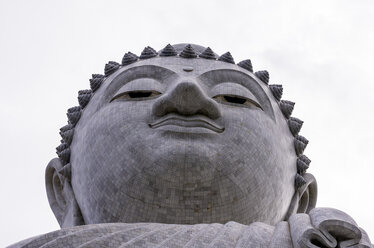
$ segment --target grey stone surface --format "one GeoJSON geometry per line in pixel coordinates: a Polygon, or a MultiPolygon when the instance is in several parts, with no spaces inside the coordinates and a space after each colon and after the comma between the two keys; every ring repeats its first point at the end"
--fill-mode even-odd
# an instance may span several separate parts
{"type": "Polygon", "coordinates": [[[250,59],[235,65],[230,52],[218,57],[212,50],[201,46],[180,44],[166,47],[159,53],[149,46],[145,48],[139,58],[130,52],[125,55],[121,64],[111,61],[105,65],[105,75],[94,74],[90,81],[92,91],[80,91],[79,106],[68,109],[68,126],[61,129],[62,143],[57,149],[58,156],[49,163],[46,170],[47,195],[52,209],[62,229],[12,246],[19,247],[224,247],[372,247],[368,237],[349,216],[339,210],[315,208],[317,193],[317,185],[314,176],[305,172],[311,162],[303,153],[308,143],[307,139],[298,134],[302,123],[299,119],[291,117],[294,102],[280,99],[284,89],[280,86],[269,86],[269,73],[263,70],[253,74],[250,59]]]}
{"type": "Polygon", "coordinates": [[[258,222],[248,225],[244,225],[236,222],[205,224],[186,225],[153,223],[124,223],[94,224],[68,228],[45,234],[22,243],[13,245],[9,248],[22,247],[146,247],[168,247],[172,248],[181,247],[234,247],[238,248],[253,247],[275,248],[280,247],[359,247],[372,247],[365,232],[359,229],[354,221],[347,215],[339,210],[323,208],[317,208],[310,211],[310,214],[296,214],[291,216],[288,222],[282,221],[274,226],[258,222]]]}

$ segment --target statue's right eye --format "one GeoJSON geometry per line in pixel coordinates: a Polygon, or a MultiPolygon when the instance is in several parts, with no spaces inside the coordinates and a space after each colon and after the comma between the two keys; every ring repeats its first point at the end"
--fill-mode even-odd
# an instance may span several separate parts
{"type": "Polygon", "coordinates": [[[136,91],[131,91],[125,92],[118,94],[111,99],[111,101],[113,101],[117,99],[128,100],[146,100],[151,99],[161,94],[160,92],[153,90],[148,91],[146,90],[140,90],[136,91]]]}

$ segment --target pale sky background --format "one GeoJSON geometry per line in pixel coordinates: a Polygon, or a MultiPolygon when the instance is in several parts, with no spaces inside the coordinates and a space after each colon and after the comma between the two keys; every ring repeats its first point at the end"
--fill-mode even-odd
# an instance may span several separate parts
{"type": "Polygon", "coordinates": [[[344,211],[353,217],[360,226],[366,230],[374,243],[374,183],[373,179],[374,118],[373,114],[374,70],[374,0],[368,0],[319,0],[302,0],[262,1],[258,0],[228,1],[178,1],[174,0],[166,1],[60,1],[0,0],[0,73],[1,77],[0,104],[0,154],[1,160],[0,195],[0,247],[40,234],[53,231],[59,228],[47,201],[44,184],[44,170],[49,160],[55,157],[55,148],[59,143],[59,128],[66,123],[66,109],[78,104],[76,99],[78,90],[89,88],[89,80],[91,73],[103,73],[104,64],[111,59],[120,62],[124,53],[130,51],[139,54],[145,46],[150,45],[158,51],[168,43],[193,43],[209,46],[219,54],[230,51],[237,62],[250,57],[255,70],[269,70],[271,84],[284,84],[284,99],[295,101],[296,105],[293,115],[305,121],[301,134],[311,141],[304,153],[313,160],[309,172],[315,174],[319,187],[317,207],[333,207],[344,211]]]}

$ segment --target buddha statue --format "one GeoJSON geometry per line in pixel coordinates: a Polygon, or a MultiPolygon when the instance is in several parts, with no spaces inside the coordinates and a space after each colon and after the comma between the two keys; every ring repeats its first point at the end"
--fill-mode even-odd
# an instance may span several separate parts
{"type": "Polygon", "coordinates": [[[110,61],[105,66],[105,75],[94,74],[90,80],[91,89],[79,91],[78,98],[79,106],[67,109],[68,124],[60,129],[61,143],[57,148],[58,157],[51,160],[46,169],[46,184],[48,200],[61,229],[56,231],[22,241],[9,247],[277,247],[373,247],[368,236],[349,215],[339,210],[328,208],[315,208],[317,197],[317,184],[313,174],[306,173],[311,161],[303,152],[309,141],[299,133],[304,121],[291,116],[294,105],[292,101],[282,100],[283,89],[281,85],[269,84],[269,73],[265,71],[254,72],[250,59],[236,63],[229,52],[219,56],[209,48],[188,44],[169,45],[158,52],[147,46],[139,56],[129,52],[124,55],[121,63],[110,61]]]}

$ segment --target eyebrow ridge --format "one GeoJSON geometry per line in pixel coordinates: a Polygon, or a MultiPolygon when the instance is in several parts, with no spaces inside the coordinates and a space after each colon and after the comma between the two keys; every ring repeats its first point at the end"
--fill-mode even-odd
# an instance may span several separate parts
{"type": "Polygon", "coordinates": [[[140,65],[129,68],[121,72],[120,74],[125,73],[126,73],[131,70],[139,71],[140,73],[135,73],[135,74],[127,83],[132,81],[136,79],[143,78],[151,78],[159,81],[162,80],[162,76],[160,76],[161,74],[156,70],[160,70],[166,72],[167,72],[168,76],[171,74],[176,74],[175,72],[167,68],[161,66],[155,65],[149,65],[145,64],[147,65],[140,65]]]}
{"type": "Polygon", "coordinates": [[[116,88],[121,87],[126,84],[137,79],[146,78],[154,79],[155,80],[161,83],[162,82],[164,78],[170,77],[170,75],[176,74],[175,72],[167,68],[155,65],[149,65],[145,64],[147,65],[142,65],[134,66],[120,72],[116,77],[112,79],[107,88],[108,91],[113,90],[113,88],[116,88]],[[164,72],[168,72],[166,74],[160,73],[160,71],[164,72]],[[160,75],[163,74],[163,76],[160,75]]]}
{"type": "Polygon", "coordinates": [[[275,119],[274,110],[269,97],[259,82],[245,73],[234,69],[216,69],[214,70],[210,70],[203,73],[198,76],[198,79],[207,78],[211,82],[217,85],[221,83],[228,82],[239,84],[249,90],[259,101],[264,103],[265,105],[261,104],[264,108],[268,107],[268,112],[264,109],[270,116],[274,121],[275,119]],[[243,80],[239,80],[233,75],[241,76],[239,77],[244,77],[248,83],[243,83],[243,80]],[[219,77],[219,74],[223,74],[224,76],[219,77]],[[261,95],[265,96],[264,100],[261,95]]]}
{"type": "MultiPolygon", "coordinates": [[[[231,73],[235,73],[235,74],[246,77],[247,78],[250,80],[255,82],[260,86],[255,80],[245,73],[232,69],[216,69],[214,70],[210,70],[205,72],[198,76],[199,78],[202,77],[207,77],[210,79],[214,79],[208,74],[213,74],[224,73],[228,71],[230,72],[230,73],[230,74],[226,74],[224,74],[229,76],[229,80],[225,79],[222,80],[217,83],[227,82],[231,79],[233,79],[232,82],[235,83],[237,82],[236,78],[234,78],[230,75],[231,73]]],[[[247,88],[249,88],[245,86],[246,85],[242,85],[244,86],[247,88]]]]}

